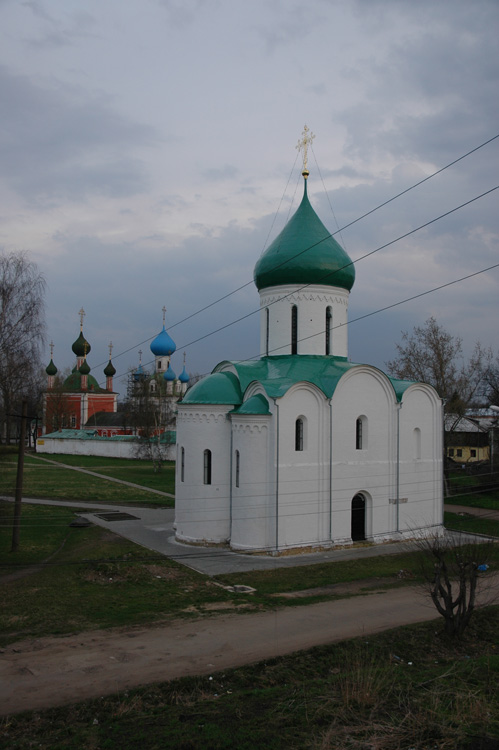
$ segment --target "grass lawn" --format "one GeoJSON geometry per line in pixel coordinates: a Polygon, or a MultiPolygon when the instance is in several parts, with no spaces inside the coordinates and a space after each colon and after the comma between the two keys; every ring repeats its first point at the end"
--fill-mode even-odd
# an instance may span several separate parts
{"type": "Polygon", "coordinates": [[[177,680],[65,707],[10,717],[3,720],[4,746],[12,750],[36,747],[45,750],[78,750],[88,748],[199,750],[285,750],[492,750],[499,735],[499,656],[496,649],[499,638],[499,611],[497,607],[477,611],[463,641],[450,641],[443,637],[438,623],[429,623],[397,629],[374,636],[339,643],[208,676],[177,680]]]}
{"type": "Polygon", "coordinates": [[[462,516],[448,512],[444,512],[444,524],[446,528],[461,531],[497,537],[499,537],[499,521],[490,519],[466,516],[462,516]]]}
{"type": "MultiPolygon", "coordinates": [[[[158,489],[164,492],[174,492],[174,463],[168,462],[160,473],[154,473],[151,462],[97,457],[85,457],[56,455],[46,457],[52,460],[94,471],[104,476],[113,477],[141,485],[144,489],[138,489],[51,464],[27,454],[25,458],[23,493],[25,497],[47,498],[129,505],[154,505],[164,507],[173,507],[174,499],[148,492],[146,488],[158,489]]],[[[15,489],[17,466],[17,456],[10,453],[0,455],[0,494],[13,496],[15,489]]]]}

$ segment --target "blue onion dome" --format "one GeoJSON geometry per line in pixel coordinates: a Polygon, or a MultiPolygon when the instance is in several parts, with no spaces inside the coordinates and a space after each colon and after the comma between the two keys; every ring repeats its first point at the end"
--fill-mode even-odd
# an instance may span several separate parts
{"type": "Polygon", "coordinates": [[[176,375],[172,368],[170,364],[169,364],[168,368],[164,374],[164,377],[163,375],[165,381],[170,382],[174,381],[176,379],[176,375]]]}
{"type": "Polygon", "coordinates": [[[83,375],[88,375],[90,372],[90,368],[85,358],[79,369],[80,374],[83,375]]]}
{"type": "Polygon", "coordinates": [[[162,330],[150,345],[151,352],[156,356],[170,356],[176,351],[176,345],[163,326],[162,330]]]}
{"type": "Polygon", "coordinates": [[[182,383],[188,383],[190,379],[188,374],[186,371],[185,364],[182,371],[182,372],[179,377],[179,381],[182,383]]]}
{"type": "Polygon", "coordinates": [[[141,362],[138,367],[133,374],[133,379],[137,382],[144,379],[147,376],[143,368],[141,362]]]}
{"type": "Polygon", "coordinates": [[[83,335],[82,331],[80,331],[79,337],[72,345],[72,350],[77,357],[83,357],[87,355],[92,350],[90,345],[83,335]]]}
{"type": "Polygon", "coordinates": [[[58,372],[57,368],[53,362],[52,358],[48,366],[47,366],[45,371],[47,375],[51,376],[55,376],[58,372]]]}
{"type": "Polygon", "coordinates": [[[254,281],[258,290],[269,287],[291,284],[307,285],[312,284],[343,288],[350,291],[355,281],[355,270],[350,258],[324,225],[315,212],[308,199],[306,178],[309,172],[304,171],[305,182],[302,202],[295,213],[278,236],[261,256],[257,262],[254,271],[254,281]]]}
{"type": "Polygon", "coordinates": [[[113,365],[110,359],[107,365],[104,370],[104,373],[106,377],[112,377],[116,374],[116,370],[113,365]]]}

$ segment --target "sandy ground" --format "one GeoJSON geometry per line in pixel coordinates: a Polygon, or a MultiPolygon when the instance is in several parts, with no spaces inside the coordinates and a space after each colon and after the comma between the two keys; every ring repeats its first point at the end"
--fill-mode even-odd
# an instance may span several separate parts
{"type": "MultiPolygon", "coordinates": [[[[263,613],[222,615],[193,621],[179,621],[149,628],[89,632],[65,637],[50,637],[13,643],[0,652],[0,714],[5,715],[31,709],[42,709],[126,690],[130,688],[190,675],[200,675],[255,662],[343,639],[377,632],[402,625],[434,619],[437,613],[420,588],[406,587],[306,606],[285,608],[263,613]]],[[[490,592],[499,585],[498,574],[491,577],[481,603],[490,603],[490,592]]]]}

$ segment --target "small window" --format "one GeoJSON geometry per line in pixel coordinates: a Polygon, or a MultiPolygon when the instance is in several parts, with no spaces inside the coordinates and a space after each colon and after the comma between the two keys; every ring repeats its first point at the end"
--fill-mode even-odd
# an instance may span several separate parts
{"type": "Polygon", "coordinates": [[[71,427],[74,428],[76,427],[76,417],[77,416],[73,415],[71,417],[71,427]]]}
{"type": "Polygon", "coordinates": [[[360,416],[356,421],[356,425],[355,444],[357,450],[363,450],[367,449],[367,440],[368,436],[367,431],[367,418],[364,416],[360,416]]]}
{"type": "Polygon", "coordinates": [[[304,451],[304,426],[303,419],[300,418],[296,420],[295,427],[295,451],[304,451]]]}
{"type": "Polygon", "coordinates": [[[476,458],[476,449],[470,449],[470,457],[472,458],[476,458]]]}
{"type": "Polygon", "coordinates": [[[421,459],[421,431],[419,428],[415,428],[413,433],[414,443],[414,457],[417,461],[421,459]]]}
{"type": "Polygon", "coordinates": [[[331,333],[332,313],[332,309],[329,305],[326,309],[325,328],[325,354],[330,356],[331,352],[331,333]]]}
{"type": "Polygon", "coordinates": [[[293,305],[291,309],[291,355],[297,355],[298,331],[298,310],[296,305],[293,305]]]}
{"type": "Polygon", "coordinates": [[[462,449],[456,449],[456,456],[458,457],[462,457],[462,449]]]}
{"type": "Polygon", "coordinates": [[[357,450],[361,450],[363,446],[362,447],[363,439],[362,420],[363,419],[359,418],[356,421],[356,448],[357,450]]]}
{"type": "Polygon", "coordinates": [[[210,450],[205,450],[203,456],[204,454],[204,462],[203,483],[206,485],[211,485],[212,473],[212,455],[210,450]]]}
{"type": "Polygon", "coordinates": [[[238,450],[236,450],[235,453],[235,484],[236,488],[239,488],[240,484],[240,454],[238,450]]]}
{"type": "Polygon", "coordinates": [[[451,457],[455,456],[454,455],[454,448],[449,448],[448,452],[448,456],[451,457]]]}
{"type": "Polygon", "coordinates": [[[185,482],[185,451],[184,447],[181,447],[181,472],[180,470],[181,478],[180,476],[181,482],[185,482]]]}
{"type": "Polygon", "coordinates": [[[162,368],[162,364],[160,360],[158,360],[157,365],[157,370],[161,370],[162,368]]]}
{"type": "Polygon", "coordinates": [[[269,320],[270,314],[268,306],[266,309],[266,346],[265,348],[267,357],[269,354],[269,343],[270,329],[269,331],[270,322],[269,320]]]}

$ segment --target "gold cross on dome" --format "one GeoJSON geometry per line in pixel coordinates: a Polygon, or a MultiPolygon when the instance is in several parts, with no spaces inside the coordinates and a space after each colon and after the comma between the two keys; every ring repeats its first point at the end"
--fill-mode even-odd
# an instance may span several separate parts
{"type": "Polygon", "coordinates": [[[296,147],[300,152],[303,148],[303,171],[308,171],[308,147],[312,145],[312,141],[314,140],[315,136],[310,130],[306,124],[302,133],[302,138],[298,142],[296,147]]]}
{"type": "Polygon", "coordinates": [[[112,340],[109,344],[109,358],[111,359],[113,347],[113,345],[112,340]]]}
{"type": "Polygon", "coordinates": [[[53,358],[54,343],[52,340],[50,343],[51,361],[53,358]]]}
{"type": "Polygon", "coordinates": [[[83,324],[83,320],[86,314],[83,308],[84,307],[82,307],[79,312],[80,320],[80,329],[82,329],[83,324]]]}
{"type": "Polygon", "coordinates": [[[162,310],[163,314],[163,327],[165,327],[166,313],[166,306],[163,306],[162,310]]]}

